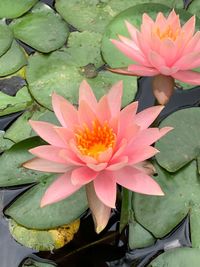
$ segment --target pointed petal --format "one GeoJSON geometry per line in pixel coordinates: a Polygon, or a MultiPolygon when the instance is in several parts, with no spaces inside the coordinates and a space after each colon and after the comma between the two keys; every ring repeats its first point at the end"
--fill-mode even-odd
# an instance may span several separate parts
{"type": "Polygon", "coordinates": [[[74,133],[70,130],[66,128],[60,127],[54,127],[54,129],[57,134],[63,142],[65,145],[66,148],[68,145],[69,140],[70,140],[74,137],[74,133]]]}
{"type": "Polygon", "coordinates": [[[114,84],[107,95],[107,98],[112,117],[118,116],[119,113],[121,108],[121,103],[123,91],[123,81],[120,81],[115,84],[114,84]]]}
{"type": "Polygon", "coordinates": [[[79,106],[81,102],[84,101],[89,104],[93,111],[95,111],[97,106],[97,101],[95,96],[92,90],[92,89],[86,80],[83,80],[80,86],[79,93],[79,106]]]}
{"type": "Polygon", "coordinates": [[[61,112],[63,119],[65,123],[65,128],[66,126],[69,130],[73,130],[76,126],[78,123],[78,113],[74,106],[70,103],[71,102],[66,101],[62,103],[61,104],[61,112]]]}
{"type": "Polygon", "coordinates": [[[97,110],[97,114],[99,121],[102,124],[106,122],[104,121],[109,121],[111,117],[111,112],[107,96],[105,94],[100,100],[98,104],[97,110]]]}
{"type": "Polygon", "coordinates": [[[138,32],[137,28],[132,25],[132,24],[125,20],[125,24],[128,30],[130,36],[133,41],[137,44],[137,32],[138,32]]]}
{"type": "Polygon", "coordinates": [[[72,171],[71,177],[71,181],[73,185],[78,185],[76,184],[83,185],[84,185],[90,182],[96,178],[98,174],[99,173],[95,172],[87,167],[82,167],[80,168],[76,168],[76,169],[72,171]]]}
{"type": "Polygon", "coordinates": [[[99,172],[103,170],[107,167],[107,163],[101,163],[95,164],[91,163],[87,163],[87,166],[91,169],[96,172],[99,172]]]}
{"type": "Polygon", "coordinates": [[[116,171],[114,175],[115,175],[117,183],[130,190],[139,193],[151,195],[160,195],[160,196],[164,195],[164,194],[157,182],[149,176],[142,172],[134,168],[130,167],[124,167],[124,168],[117,171],[116,171]]]}
{"type": "Polygon", "coordinates": [[[136,114],[138,106],[138,101],[136,101],[126,106],[120,113],[120,121],[124,123],[124,125],[126,125],[131,121],[133,120],[136,114]]]}
{"type": "Polygon", "coordinates": [[[162,40],[160,47],[160,54],[165,61],[167,66],[172,66],[174,63],[177,52],[177,48],[174,43],[171,39],[166,39],[162,40]]]}
{"type": "Polygon", "coordinates": [[[128,70],[131,74],[131,72],[135,74],[135,75],[142,76],[153,76],[158,74],[160,72],[157,69],[153,68],[151,68],[147,67],[134,64],[128,66],[128,70]]]}
{"type": "Polygon", "coordinates": [[[106,226],[108,222],[110,217],[111,209],[102,202],[100,201],[95,192],[93,183],[90,183],[86,185],[86,191],[89,207],[92,213],[93,220],[95,225],[95,229],[97,233],[100,233],[106,226]]]}
{"type": "Polygon", "coordinates": [[[188,54],[184,55],[178,60],[177,59],[176,63],[173,65],[176,66],[181,70],[186,70],[194,68],[199,66],[198,62],[199,60],[200,55],[200,51],[196,52],[192,52],[188,54]],[[197,62],[196,64],[196,60],[198,60],[197,62]]]}
{"type": "Polygon", "coordinates": [[[81,101],[79,106],[78,113],[79,120],[79,124],[82,125],[86,124],[87,126],[87,127],[91,128],[92,127],[92,123],[96,120],[97,117],[93,110],[91,108],[89,104],[84,101],[81,101]]]}
{"type": "Polygon", "coordinates": [[[187,37],[187,39],[189,39],[193,36],[195,29],[195,22],[196,18],[195,20],[195,15],[193,16],[183,25],[182,30],[185,34],[187,37]]]}
{"type": "Polygon", "coordinates": [[[75,192],[80,189],[81,186],[79,185],[73,185],[71,182],[70,175],[71,177],[71,172],[72,171],[68,172],[59,177],[49,186],[41,200],[40,206],[43,207],[47,205],[52,204],[56,202],[60,201],[68,197],[75,192]]]}
{"type": "Polygon", "coordinates": [[[183,71],[179,71],[173,74],[172,76],[176,79],[181,81],[184,82],[194,85],[200,85],[200,73],[195,71],[185,70],[183,71]]]}
{"type": "Polygon", "coordinates": [[[137,45],[134,41],[127,38],[121,35],[118,35],[119,40],[131,48],[135,49],[136,50],[140,51],[139,47],[137,45]]]}
{"type": "Polygon", "coordinates": [[[113,153],[113,149],[111,147],[106,150],[100,153],[98,157],[98,162],[108,162],[110,159],[113,153]]]}
{"type": "Polygon", "coordinates": [[[146,109],[142,111],[137,114],[136,113],[135,119],[135,123],[139,125],[141,128],[141,130],[148,128],[158,116],[162,110],[163,110],[164,106],[155,106],[146,109]]]}
{"type": "Polygon", "coordinates": [[[164,58],[160,55],[154,51],[151,51],[148,56],[149,56],[149,61],[151,62],[152,66],[158,70],[160,70],[160,66],[161,67],[166,65],[164,58]]]}
{"type": "Polygon", "coordinates": [[[94,181],[94,185],[95,191],[97,195],[101,202],[102,202],[107,206],[111,208],[115,208],[116,196],[116,182],[113,176],[112,172],[108,171],[101,171],[94,181]]]}
{"type": "Polygon", "coordinates": [[[23,164],[23,167],[34,170],[45,172],[60,173],[64,173],[69,170],[70,166],[66,164],[57,163],[53,162],[40,158],[34,158],[28,161],[23,164]]]}
{"type": "Polygon", "coordinates": [[[54,146],[61,147],[65,147],[65,143],[63,141],[58,135],[55,130],[55,128],[56,126],[52,124],[47,122],[35,121],[29,120],[29,122],[31,126],[38,135],[43,139],[50,144],[54,146]]]}
{"type": "Polygon", "coordinates": [[[106,168],[106,170],[113,171],[120,169],[127,165],[128,161],[128,157],[127,156],[123,156],[123,157],[117,159],[117,160],[114,164],[114,162],[109,165],[110,166],[106,168]]]}
{"type": "Polygon", "coordinates": [[[69,149],[64,149],[60,151],[60,157],[64,158],[65,161],[70,165],[75,165],[82,166],[84,165],[83,161],[80,160],[74,152],[69,149]]]}
{"type": "Polygon", "coordinates": [[[65,120],[64,121],[63,116],[61,110],[61,105],[67,101],[65,98],[59,95],[54,92],[53,94],[52,92],[52,106],[54,111],[56,115],[56,116],[60,122],[62,126],[66,127],[65,120]]]}
{"type": "Polygon", "coordinates": [[[129,164],[136,164],[143,161],[148,159],[152,157],[158,153],[159,151],[155,148],[151,146],[147,146],[146,148],[142,147],[142,148],[137,150],[132,153],[128,154],[129,164]]]}
{"type": "Polygon", "coordinates": [[[40,146],[30,149],[29,152],[38,157],[41,158],[51,161],[61,163],[66,163],[66,160],[60,156],[60,151],[61,153],[62,148],[54,147],[56,146],[46,145],[42,145],[44,146],[40,146]]]}

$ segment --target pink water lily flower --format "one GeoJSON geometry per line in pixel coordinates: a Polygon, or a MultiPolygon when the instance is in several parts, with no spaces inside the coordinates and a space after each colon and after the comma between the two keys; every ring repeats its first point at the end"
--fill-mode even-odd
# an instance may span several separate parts
{"type": "Polygon", "coordinates": [[[154,93],[160,104],[164,104],[168,101],[174,89],[174,79],[191,84],[196,85],[200,85],[200,73],[192,69],[200,67],[200,33],[198,30],[194,35],[195,29],[195,16],[191,17],[183,26],[181,26],[179,17],[173,9],[167,18],[161,12],[159,12],[154,22],[145,12],[143,15],[142,23],[140,31],[127,21],[125,23],[131,38],[129,38],[119,35],[119,40],[111,40],[114,45],[126,56],[134,61],[134,64],[129,65],[127,69],[114,69],[113,71],[129,75],[148,76],[155,76],[157,80],[155,80],[153,86],[154,93]]]}
{"type": "Polygon", "coordinates": [[[106,225],[109,219],[111,208],[115,208],[117,184],[136,192],[144,194],[157,195],[164,195],[159,185],[148,175],[149,171],[145,166],[144,161],[156,154],[159,151],[150,145],[156,141],[172,129],[168,126],[161,129],[155,128],[148,128],[162,110],[164,106],[155,106],[136,114],[138,103],[134,102],[121,110],[122,86],[122,82],[119,82],[112,87],[108,94],[97,101],[87,81],[81,83],[79,94],[79,105],[78,109],[62,97],[53,92],[52,98],[52,104],[55,114],[60,122],[61,126],[57,126],[47,122],[35,121],[30,121],[31,126],[40,137],[46,141],[50,145],[44,145],[31,149],[30,152],[37,157],[26,162],[23,166],[30,169],[47,172],[60,173],[58,177],[49,187],[46,191],[41,201],[41,207],[42,207],[61,200],[71,195],[82,187],[86,185],[86,190],[89,206],[92,212],[97,232],[100,232],[106,225]]]}

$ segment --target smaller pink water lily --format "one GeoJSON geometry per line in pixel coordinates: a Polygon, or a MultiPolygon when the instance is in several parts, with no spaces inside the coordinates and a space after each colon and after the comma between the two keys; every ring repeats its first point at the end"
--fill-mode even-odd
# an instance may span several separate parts
{"type": "Polygon", "coordinates": [[[195,16],[191,17],[183,26],[181,26],[179,17],[173,9],[167,18],[160,11],[158,14],[154,22],[145,12],[143,15],[142,23],[140,31],[131,24],[126,21],[126,26],[130,35],[130,39],[123,36],[119,35],[119,40],[111,40],[114,45],[126,56],[134,61],[136,64],[129,65],[127,69],[115,69],[112,71],[124,74],[142,76],[155,76],[156,79],[153,84],[153,88],[155,96],[161,104],[165,104],[169,99],[173,92],[174,88],[174,79],[191,84],[196,85],[200,85],[200,73],[192,69],[200,67],[200,33],[198,30],[194,35],[195,29],[195,16]]]}
{"type": "Polygon", "coordinates": [[[134,102],[121,110],[122,86],[122,82],[119,82],[112,87],[108,94],[97,101],[87,81],[81,83],[79,94],[79,105],[78,109],[62,97],[53,92],[52,98],[52,104],[54,112],[62,126],[57,126],[47,122],[35,121],[29,121],[32,127],[38,135],[46,141],[50,145],[44,145],[31,149],[30,152],[37,157],[27,162],[22,165],[27,168],[45,172],[60,173],[58,177],[49,187],[46,191],[41,201],[41,207],[48,205],[61,200],[69,196],[85,185],[89,206],[92,212],[97,232],[102,231],[107,224],[111,212],[111,208],[115,208],[117,184],[136,192],[144,194],[157,195],[163,195],[161,188],[149,175],[151,167],[145,164],[145,160],[155,155],[159,151],[151,145],[172,129],[170,127],[158,128],[148,128],[162,110],[164,106],[155,106],[136,114],[138,103],[134,102]]]}

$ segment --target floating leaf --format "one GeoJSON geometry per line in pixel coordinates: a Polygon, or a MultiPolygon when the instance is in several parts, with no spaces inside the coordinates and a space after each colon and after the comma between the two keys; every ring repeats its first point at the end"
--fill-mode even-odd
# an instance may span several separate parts
{"type": "Polygon", "coordinates": [[[67,25],[58,14],[57,14],[47,5],[40,3],[34,8],[31,12],[17,19],[10,24],[16,38],[27,44],[32,47],[41,52],[47,53],[51,51],[55,50],[63,46],[66,41],[68,34],[68,29],[67,25]]]}
{"type": "MultiPolygon", "coordinates": [[[[57,10],[65,20],[76,28],[81,31],[88,30],[90,31],[103,33],[107,24],[112,20],[112,18],[124,10],[134,5],[147,2],[147,0],[110,0],[104,1],[92,0],[84,0],[86,1],[78,0],[74,1],[74,0],[57,0],[55,5],[57,10]],[[81,11],[81,17],[80,14],[80,9],[81,11]]],[[[173,7],[177,7],[177,2],[181,0],[173,0],[168,0],[165,4],[173,7]]],[[[148,0],[148,2],[159,2],[163,3],[163,0],[148,0]]],[[[183,2],[181,6],[183,8],[183,2]]]]}
{"type": "Polygon", "coordinates": [[[27,87],[23,87],[17,92],[16,96],[10,96],[4,93],[0,92],[0,116],[1,116],[24,110],[24,109],[32,104],[32,99],[28,91],[27,87]]]}
{"type": "Polygon", "coordinates": [[[148,266],[149,267],[186,267],[190,266],[195,267],[199,267],[200,265],[200,251],[199,249],[191,248],[176,248],[161,254],[151,262],[148,266]]]}
{"type": "Polygon", "coordinates": [[[72,103],[76,105],[78,101],[78,92],[80,84],[84,78],[87,80],[94,90],[94,92],[98,98],[99,98],[107,92],[113,84],[120,80],[124,80],[124,92],[122,101],[123,107],[129,103],[134,99],[137,89],[137,79],[138,78],[115,74],[108,71],[101,71],[97,73],[98,75],[94,78],[86,78],[84,74],[85,74],[85,69],[73,65],[68,59],[68,54],[63,51],[56,51],[49,55],[39,55],[39,54],[32,56],[29,60],[29,64],[27,68],[27,79],[31,93],[38,103],[47,108],[52,110],[51,103],[51,93],[54,91],[63,96],[67,99],[72,103]]]}
{"type": "Polygon", "coordinates": [[[192,0],[190,4],[189,3],[188,11],[200,18],[200,4],[199,0],[192,0]]]}
{"type": "MultiPolygon", "coordinates": [[[[110,40],[111,39],[117,39],[118,34],[125,36],[130,37],[128,33],[127,29],[125,25],[125,20],[126,20],[133,24],[136,28],[140,29],[142,21],[142,17],[143,13],[148,13],[149,16],[155,19],[157,15],[160,11],[167,15],[168,15],[171,9],[165,5],[161,4],[151,3],[147,3],[145,4],[137,5],[130,8],[124,11],[114,18],[111,22],[107,27],[104,34],[102,41],[102,54],[104,59],[112,68],[116,68],[125,67],[133,63],[133,61],[129,59],[114,46],[110,40]]],[[[193,15],[188,12],[183,10],[176,10],[180,16],[182,22],[186,22],[193,15]]],[[[200,24],[200,20],[196,20],[197,26],[196,24],[198,30],[200,24]]],[[[164,1],[167,3],[168,1],[164,1]]],[[[163,3],[163,1],[160,2],[163,3]]]]}
{"type": "Polygon", "coordinates": [[[10,148],[14,143],[10,140],[6,138],[5,137],[5,133],[4,131],[0,131],[0,153],[1,153],[6,150],[10,148]]]}
{"type": "MultiPolygon", "coordinates": [[[[13,39],[13,34],[9,27],[5,24],[4,23],[0,23],[0,41],[1,39],[0,46],[0,56],[2,56],[10,47],[12,43],[13,39]]],[[[1,2],[0,5],[1,7],[1,2]]]]}
{"type": "Polygon", "coordinates": [[[0,3],[0,18],[15,18],[20,16],[29,10],[38,0],[15,0],[13,4],[13,0],[1,0],[0,3]]]}
{"type": "Polygon", "coordinates": [[[49,229],[57,227],[66,224],[70,223],[78,219],[87,208],[87,201],[84,187],[69,197],[59,202],[47,206],[43,208],[40,208],[40,203],[45,191],[55,178],[55,174],[53,177],[52,175],[44,180],[44,179],[38,184],[27,191],[12,204],[4,213],[14,219],[17,223],[22,225],[28,228],[39,229],[49,229]]]}
{"type": "Polygon", "coordinates": [[[36,146],[44,144],[39,138],[34,137],[18,143],[14,145],[8,150],[0,157],[0,187],[5,187],[9,186],[27,184],[38,181],[39,180],[47,176],[47,174],[26,169],[22,167],[22,164],[33,157],[28,151],[28,149],[30,149],[36,146]]]}
{"type": "Polygon", "coordinates": [[[156,143],[156,148],[162,152],[158,154],[157,153],[156,158],[158,162],[162,167],[171,172],[177,171],[189,162],[194,159],[200,156],[200,125],[199,121],[200,115],[200,108],[196,107],[198,108],[193,108],[183,109],[176,112],[172,114],[165,119],[163,121],[159,126],[170,126],[175,128],[171,132],[156,143]]]}
{"type": "Polygon", "coordinates": [[[6,76],[13,73],[17,71],[27,63],[26,57],[24,52],[17,43],[18,42],[14,41],[13,42],[9,50],[4,54],[0,57],[0,67],[1,65],[0,72],[0,76],[6,76]]]}
{"type": "Polygon", "coordinates": [[[133,200],[133,208],[135,213],[135,217],[138,223],[140,223],[144,228],[153,233],[156,238],[161,238],[167,234],[189,213],[190,217],[190,228],[192,243],[193,247],[200,247],[200,236],[199,232],[200,222],[200,177],[196,170],[196,162],[193,161],[177,172],[172,174],[168,173],[158,165],[155,166],[159,176],[154,177],[160,185],[166,195],[162,197],[141,195],[135,193],[133,200]]]}
{"type": "Polygon", "coordinates": [[[39,251],[51,251],[54,249],[58,249],[62,247],[73,239],[75,233],[79,230],[80,220],[77,220],[71,223],[72,224],[67,224],[60,227],[48,230],[44,230],[30,229],[24,227],[18,224],[13,220],[9,220],[9,226],[10,232],[16,241],[25,246],[39,251]]]}
{"type": "Polygon", "coordinates": [[[45,261],[41,262],[37,261],[31,258],[28,258],[23,262],[22,267],[53,267],[57,266],[56,264],[52,263],[47,263],[46,261],[44,262],[45,261]]]}

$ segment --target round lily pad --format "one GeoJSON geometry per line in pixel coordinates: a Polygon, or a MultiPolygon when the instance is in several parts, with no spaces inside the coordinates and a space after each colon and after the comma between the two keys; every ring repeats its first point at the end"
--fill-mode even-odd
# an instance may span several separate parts
{"type": "Polygon", "coordinates": [[[15,0],[13,3],[13,0],[1,0],[0,3],[0,18],[15,18],[20,16],[29,10],[38,0],[15,0]]]}
{"type": "Polygon", "coordinates": [[[8,150],[0,157],[0,187],[5,187],[9,186],[18,185],[29,184],[37,181],[47,176],[47,174],[30,170],[28,170],[22,167],[22,164],[33,157],[28,151],[30,149],[36,146],[44,144],[45,143],[38,138],[39,137],[34,137],[18,143],[14,145],[8,150]]]}
{"type": "Polygon", "coordinates": [[[148,266],[149,267],[186,267],[190,266],[195,267],[199,267],[200,265],[200,251],[199,249],[191,248],[176,248],[178,249],[173,249],[164,253],[163,253],[153,260],[148,266]]]}
{"type": "Polygon", "coordinates": [[[18,45],[16,41],[13,41],[13,42],[9,50],[4,54],[0,57],[0,67],[1,65],[0,72],[0,76],[6,76],[13,73],[17,71],[27,63],[26,57],[24,52],[20,46],[18,45]]]}
{"type": "Polygon", "coordinates": [[[68,58],[68,54],[63,51],[57,51],[47,56],[43,55],[35,55],[29,58],[29,64],[27,68],[27,79],[31,93],[38,103],[47,108],[52,110],[51,103],[51,93],[54,91],[68,99],[71,103],[76,104],[78,103],[78,92],[80,84],[84,78],[86,79],[92,87],[98,99],[99,98],[106,93],[111,86],[115,83],[120,80],[124,80],[124,93],[122,102],[124,106],[131,102],[134,98],[137,90],[137,79],[134,77],[125,76],[112,73],[108,71],[103,71],[97,72],[97,76],[93,78],[86,78],[87,72],[83,66],[83,68],[75,66],[68,58]]]}
{"type": "Polygon", "coordinates": [[[72,222],[79,218],[82,214],[88,208],[85,190],[86,189],[82,188],[73,194],[69,197],[63,200],[53,204],[47,206],[43,208],[40,208],[40,203],[45,191],[55,178],[55,177],[50,176],[43,180],[38,184],[27,191],[20,197],[7,209],[6,208],[5,214],[9,216],[15,220],[19,224],[28,228],[37,229],[49,229],[61,226],[72,222]]]}
{"type": "Polygon", "coordinates": [[[156,148],[162,152],[158,154],[157,153],[156,158],[158,162],[162,167],[171,172],[174,172],[178,170],[186,164],[196,158],[200,156],[200,125],[199,121],[200,115],[200,108],[189,108],[180,110],[172,114],[165,119],[163,121],[160,126],[170,126],[174,128],[169,134],[165,136],[156,143],[156,148]]]}
{"type": "MultiPolygon", "coordinates": [[[[84,0],[86,1],[78,0],[57,0],[55,5],[57,10],[65,20],[79,30],[82,31],[86,30],[103,33],[106,26],[112,19],[115,16],[124,10],[128,8],[137,4],[146,3],[147,0],[110,0],[103,1],[93,0],[84,0]],[[80,14],[80,9],[81,11],[81,17],[80,14]]],[[[165,3],[172,7],[178,7],[174,4],[175,0],[170,0],[165,3]]],[[[147,2],[157,2],[154,0],[149,0],[147,2]]],[[[160,2],[164,3],[163,0],[160,0],[160,2]]]]}
{"type": "Polygon", "coordinates": [[[193,247],[200,247],[200,235],[199,231],[200,223],[200,178],[196,168],[196,162],[193,161],[177,172],[172,174],[169,173],[157,165],[155,165],[158,176],[154,177],[160,185],[165,194],[163,197],[149,196],[135,193],[133,200],[133,208],[135,213],[135,217],[138,223],[139,223],[156,237],[161,238],[165,236],[189,213],[190,217],[190,229],[192,244],[193,247]]]}
{"type": "Polygon", "coordinates": [[[13,40],[13,36],[12,32],[9,27],[5,24],[4,23],[0,23],[0,41],[1,39],[0,46],[0,56],[1,56],[9,49],[11,45],[13,40]]]}
{"type": "Polygon", "coordinates": [[[63,46],[66,41],[69,32],[67,24],[63,21],[61,17],[57,14],[47,5],[40,3],[36,7],[31,10],[31,12],[13,21],[10,25],[14,33],[14,36],[18,39],[39,51],[45,53],[55,50],[63,46]]]}
{"type": "MultiPolygon", "coordinates": [[[[104,33],[102,41],[102,54],[105,61],[113,68],[127,67],[129,64],[133,64],[133,61],[128,58],[115,47],[109,39],[118,39],[118,34],[125,36],[130,37],[128,33],[127,29],[125,25],[125,19],[131,23],[136,27],[140,29],[142,18],[143,13],[148,13],[149,16],[155,19],[158,13],[158,12],[162,12],[166,15],[168,15],[171,9],[165,5],[156,3],[146,3],[131,7],[122,12],[113,19],[107,27],[104,33]]],[[[188,12],[183,10],[179,10],[177,11],[180,16],[182,22],[185,22],[193,15],[188,12]]],[[[198,30],[200,24],[199,18],[196,22],[198,30]]],[[[161,0],[160,3],[164,3],[161,0]]],[[[165,1],[166,3],[169,1],[165,1]]]]}
{"type": "Polygon", "coordinates": [[[80,220],[78,220],[69,224],[64,225],[60,227],[48,230],[45,230],[29,229],[17,224],[13,219],[9,220],[9,229],[11,234],[14,238],[18,242],[26,247],[32,248],[32,249],[40,251],[51,251],[54,249],[58,249],[62,247],[73,239],[75,233],[79,230],[80,220]]]}

